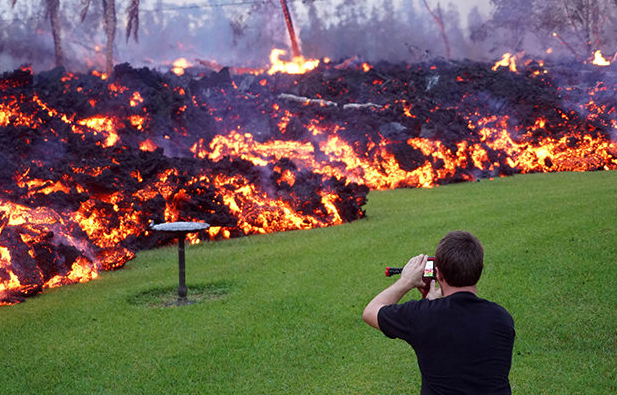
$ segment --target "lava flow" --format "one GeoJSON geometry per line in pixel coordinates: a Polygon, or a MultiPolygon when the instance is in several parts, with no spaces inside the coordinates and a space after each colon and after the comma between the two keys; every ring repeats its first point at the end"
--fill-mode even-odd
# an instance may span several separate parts
{"type": "Polygon", "coordinates": [[[431,187],[442,184],[534,172],[617,170],[617,130],[615,66],[552,64],[510,55],[493,65],[468,61],[405,65],[381,63],[372,66],[356,58],[336,63],[295,57],[291,62],[280,61],[281,51],[273,51],[271,70],[240,72],[225,67],[209,68],[204,61],[177,62],[168,73],[118,64],[110,76],[95,72],[74,75],[59,68],[35,75],[26,68],[2,75],[0,83],[0,304],[14,304],[49,287],[94,279],[100,271],[121,268],[137,251],[172,242],[171,236],[149,231],[148,222],[207,221],[212,227],[191,237],[192,242],[271,232],[332,226],[361,218],[369,189],[431,187]]]}

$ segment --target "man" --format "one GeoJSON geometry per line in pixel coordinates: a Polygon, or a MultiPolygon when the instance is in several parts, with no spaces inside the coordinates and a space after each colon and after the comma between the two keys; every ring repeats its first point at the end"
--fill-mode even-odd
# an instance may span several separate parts
{"type": "Polygon", "coordinates": [[[419,255],[410,259],[396,282],[376,296],[366,307],[363,314],[364,321],[391,338],[399,338],[409,343],[415,351],[422,377],[421,395],[444,394],[461,394],[484,395],[511,394],[509,379],[515,333],[513,319],[505,309],[497,304],[477,297],[476,285],[483,269],[483,247],[479,240],[469,232],[454,231],[447,234],[437,245],[434,264],[439,289],[432,280],[426,299],[412,300],[402,304],[397,304],[405,294],[414,288],[422,289],[425,285],[422,280],[423,270],[427,260],[427,255],[419,255]]]}

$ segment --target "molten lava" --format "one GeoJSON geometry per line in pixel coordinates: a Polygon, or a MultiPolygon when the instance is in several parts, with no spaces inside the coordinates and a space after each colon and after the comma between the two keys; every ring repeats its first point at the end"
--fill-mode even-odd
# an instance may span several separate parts
{"type": "Polygon", "coordinates": [[[277,49],[273,49],[270,56],[270,60],[271,66],[267,73],[272,75],[278,72],[290,74],[303,74],[316,68],[319,64],[319,60],[313,59],[308,59],[308,60],[301,56],[294,56],[291,61],[280,60],[280,57],[286,54],[286,50],[277,49]]]}
{"type": "Polygon", "coordinates": [[[206,69],[178,62],[175,75],[118,65],[110,77],[96,72],[80,75],[56,69],[36,76],[27,68],[0,77],[0,304],[15,304],[44,289],[94,279],[102,271],[122,267],[137,251],[169,243],[173,237],[149,230],[148,222],[200,221],[211,224],[209,230],[190,235],[190,242],[280,231],[330,226],[362,218],[368,189],[431,187],[441,184],[531,172],[617,170],[617,137],[616,84],[603,74],[613,66],[581,71],[578,79],[573,70],[539,61],[523,61],[510,55],[493,65],[468,62],[407,65],[371,65],[355,57],[339,63],[295,58],[289,62],[280,60],[281,51],[273,50],[270,71],[239,73],[227,68],[206,69]],[[513,73],[502,72],[499,67],[508,67],[513,73]]]}

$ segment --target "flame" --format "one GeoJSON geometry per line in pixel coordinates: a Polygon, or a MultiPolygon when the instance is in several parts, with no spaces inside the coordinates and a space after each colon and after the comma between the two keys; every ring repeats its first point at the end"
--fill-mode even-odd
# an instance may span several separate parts
{"type": "MultiPolygon", "coordinates": [[[[18,278],[12,270],[7,270],[8,263],[10,262],[10,253],[8,248],[0,246],[0,267],[6,270],[9,276],[9,279],[0,283],[0,298],[4,295],[10,291],[17,290],[21,288],[21,284],[18,278]]],[[[9,303],[2,303],[0,300],[0,306],[8,304],[9,303]]]]}
{"type": "Polygon", "coordinates": [[[44,284],[42,288],[53,288],[69,284],[80,282],[87,282],[97,278],[99,274],[97,270],[92,267],[89,261],[82,257],[79,257],[73,264],[69,273],[65,275],[57,275],[53,277],[44,284]]]}
{"type": "MultiPolygon", "coordinates": [[[[577,146],[572,147],[570,136],[565,136],[559,139],[554,139],[550,137],[545,137],[533,143],[526,137],[532,134],[533,127],[517,142],[511,136],[508,117],[498,117],[492,116],[481,119],[476,125],[470,125],[471,129],[478,127],[482,142],[490,148],[502,151],[508,155],[508,163],[514,168],[519,168],[522,173],[558,171],[584,171],[601,166],[604,163],[611,163],[611,158],[609,152],[612,144],[599,138],[595,138],[590,135],[583,135],[577,146]]],[[[543,125],[544,120],[537,120],[535,125],[543,125]]]]}
{"type": "Polygon", "coordinates": [[[517,72],[516,63],[516,55],[512,55],[511,53],[505,53],[500,61],[496,62],[492,68],[493,71],[495,71],[500,67],[508,67],[510,71],[515,72],[517,72]]]}
{"type": "Polygon", "coordinates": [[[291,187],[295,184],[296,180],[296,176],[288,169],[283,170],[275,168],[275,171],[280,172],[281,176],[277,181],[278,184],[285,183],[291,187]]]}
{"type": "MultiPolygon", "coordinates": [[[[479,170],[498,171],[500,164],[491,162],[487,149],[502,152],[508,156],[508,164],[524,173],[540,171],[582,171],[595,168],[603,163],[611,163],[610,151],[617,145],[589,135],[584,136],[577,146],[573,146],[569,135],[556,140],[548,137],[535,141],[530,138],[535,130],[546,128],[547,119],[540,117],[527,130],[515,131],[507,116],[502,117],[492,116],[469,121],[469,129],[478,131],[480,139],[477,143],[469,142],[460,142],[454,150],[437,141],[421,138],[407,139],[407,145],[421,152],[428,160],[413,170],[402,170],[395,157],[389,150],[390,140],[384,139],[368,147],[374,154],[369,158],[356,152],[352,145],[339,137],[335,128],[323,127],[316,123],[311,124],[315,136],[321,137],[317,145],[320,152],[326,155],[327,160],[319,160],[314,143],[296,141],[272,140],[265,142],[256,142],[251,134],[233,131],[226,135],[216,136],[207,148],[203,145],[193,147],[194,154],[198,157],[219,161],[229,157],[240,158],[259,166],[286,158],[294,158],[294,163],[322,175],[364,184],[375,190],[410,186],[431,187],[457,174],[457,169],[473,166],[479,170]],[[523,136],[518,142],[512,138],[512,133],[523,136]]],[[[588,106],[589,111],[602,112],[601,108],[595,108],[591,102],[588,106]]],[[[473,180],[471,174],[462,174],[462,179],[473,180]]],[[[410,109],[404,105],[403,110],[407,117],[410,109]]]]}
{"type": "Polygon", "coordinates": [[[122,93],[128,90],[128,87],[121,85],[115,82],[108,84],[108,89],[113,92],[122,93]]]}
{"type": "Polygon", "coordinates": [[[50,180],[33,179],[27,180],[18,177],[16,180],[17,185],[28,190],[27,196],[31,196],[36,193],[47,194],[58,192],[70,193],[70,188],[61,181],[56,181],[54,182],[50,180]]]}
{"type": "MultiPolygon", "coordinates": [[[[114,122],[112,118],[104,116],[97,116],[77,121],[77,124],[89,127],[89,128],[94,130],[94,135],[97,135],[99,133],[105,136],[105,140],[103,143],[103,147],[110,147],[115,145],[120,139],[115,129],[114,122]]],[[[82,132],[78,129],[74,129],[78,133],[82,132]]]]}
{"type": "MultiPolygon", "coordinates": [[[[89,254],[93,251],[86,244],[71,237],[72,232],[70,222],[57,212],[43,207],[31,208],[0,199],[0,222],[4,225],[0,226],[0,235],[6,231],[7,227],[20,236],[24,247],[28,249],[28,256],[35,260],[39,259],[37,250],[39,243],[44,242],[50,238],[60,237],[64,245],[71,245],[89,254]]],[[[65,274],[58,274],[45,281],[43,272],[36,269],[29,273],[24,284],[20,281],[14,270],[13,258],[8,246],[0,245],[0,270],[8,274],[9,279],[0,281],[0,299],[13,292],[18,292],[22,294],[27,294],[39,288],[48,288],[76,282],[84,282],[97,277],[99,268],[84,256],[78,257],[73,263],[70,271],[65,274]]]]}
{"type": "Polygon", "coordinates": [[[287,51],[280,49],[272,49],[270,56],[271,67],[267,72],[267,74],[272,75],[278,72],[290,74],[302,74],[314,69],[319,65],[319,60],[313,59],[308,59],[308,60],[301,56],[293,57],[292,61],[288,62],[280,59],[280,56],[285,55],[287,51]]]}
{"type": "Polygon", "coordinates": [[[219,173],[213,180],[223,193],[222,198],[232,213],[236,214],[240,219],[237,226],[245,234],[261,234],[279,231],[305,229],[328,226],[333,221],[341,221],[339,213],[332,201],[333,198],[326,195],[322,196],[322,202],[326,201],[329,217],[325,220],[321,220],[312,215],[299,213],[286,201],[282,199],[273,199],[255,185],[251,183],[242,175],[228,176],[219,173]],[[225,185],[234,185],[234,191],[224,192],[227,188],[221,188],[225,185]]]}
{"type": "Polygon", "coordinates": [[[184,74],[185,73],[185,69],[193,66],[193,64],[189,62],[186,58],[179,58],[173,62],[173,66],[171,69],[172,72],[178,76],[180,76],[184,74]]]}
{"type": "Polygon", "coordinates": [[[132,96],[131,100],[130,101],[130,106],[134,107],[140,104],[144,101],[141,95],[138,91],[135,91],[132,96]]]}
{"type": "Polygon", "coordinates": [[[102,73],[96,70],[94,70],[90,73],[94,76],[96,76],[103,80],[105,80],[109,77],[108,76],[106,73],[102,73]]]}
{"type": "Polygon", "coordinates": [[[596,50],[594,53],[594,57],[592,61],[592,64],[599,66],[608,66],[612,63],[610,61],[605,59],[602,54],[600,50],[596,50]]]}
{"type": "Polygon", "coordinates": [[[149,151],[151,152],[157,149],[158,148],[156,144],[151,140],[149,139],[145,139],[147,140],[142,141],[139,146],[139,149],[143,151],[149,151]]]}
{"type": "Polygon", "coordinates": [[[129,120],[132,126],[133,126],[139,130],[143,130],[144,127],[145,117],[137,115],[131,115],[130,117],[129,115],[129,120]]]}

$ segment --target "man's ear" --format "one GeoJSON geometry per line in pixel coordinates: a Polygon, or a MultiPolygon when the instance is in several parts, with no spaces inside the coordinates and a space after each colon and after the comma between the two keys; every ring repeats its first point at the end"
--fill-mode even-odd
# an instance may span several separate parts
{"type": "Polygon", "coordinates": [[[439,283],[442,283],[443,279],[443,277],[441,273],[437,267],[435,267],[435,274],[437,279],[439,283]]]}

